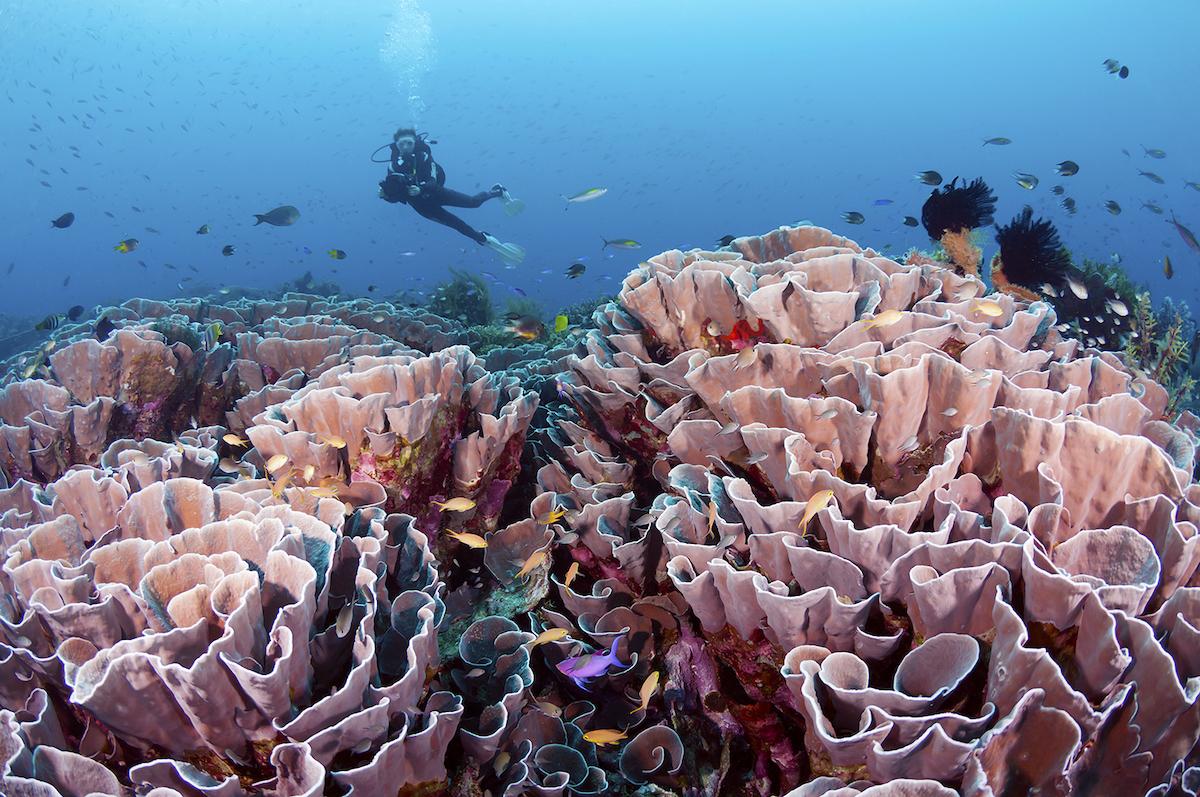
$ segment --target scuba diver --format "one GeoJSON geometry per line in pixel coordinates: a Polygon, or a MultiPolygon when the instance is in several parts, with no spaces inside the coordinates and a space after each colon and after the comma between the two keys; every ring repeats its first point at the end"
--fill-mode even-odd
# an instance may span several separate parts
{"type": "Polygon", "coordinates": [[[449,227],[496,252],[507,263],[515,265],[524,260],[525,252],[518,244],[501,242],[489,233],[476,230],[445,208],[450,207],[477,208],[491,198],[502,198],[507,214],[514,215],[523,209],[524,204],[511,196],[501,184],[497,183],[488,191],[469,195],[445,187],[445,170],[434,160],[426,134],[419,134],[412,128],[402,127],[395,132],[392,143],[384,146],[390,147],[390,166],[386,178],[380,182],[380,196],[388,202],[408,204],[421,216],[449,227]]]}

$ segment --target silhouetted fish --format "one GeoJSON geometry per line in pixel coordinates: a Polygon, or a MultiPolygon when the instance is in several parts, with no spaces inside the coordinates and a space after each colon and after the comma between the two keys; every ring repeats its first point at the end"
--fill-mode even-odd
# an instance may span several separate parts
{"type": "Polygon", "coordinates": [[[103,341],[115,330],[115,326],[106,316],[102,316],[95,322],[95,336],[97,340],[103,341]]]}
{"type": "Polygon", "coordinates": [[[300,216],[300,212],[296,207],[289,205],[285,205],[273,209],[264,214],[254,214],[256,219],[255,226],[265,223],[275,226],[289,226],[295,223],[300,216]]]}

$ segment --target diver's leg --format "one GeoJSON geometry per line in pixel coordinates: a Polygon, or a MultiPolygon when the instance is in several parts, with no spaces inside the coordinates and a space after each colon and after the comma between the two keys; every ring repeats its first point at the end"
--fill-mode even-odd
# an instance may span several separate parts
{"type": "Polygon", "coordinates": [[[438,204],[445,206],[467,208],[477,208],[489,199],[497,197],[501,194],[494,191],[480,192],[474,195],[469,195],[438,185],[435,190],[431,191],[427,189],[425,193],[432,200],[438,204]]]}
{"type": "Polygon", "coordinates": [[[442,206],[423,202],[419,203],[409,202],[410,206],[420,215],[428,219],[439,223],[456,230],[480,244],[484,244],[487,240],[484,234],[474,229],[460,218],[446,210],[442,206]]]}

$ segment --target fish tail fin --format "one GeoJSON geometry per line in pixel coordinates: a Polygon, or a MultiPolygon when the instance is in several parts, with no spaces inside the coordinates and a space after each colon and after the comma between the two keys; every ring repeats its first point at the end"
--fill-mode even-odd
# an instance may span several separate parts
{"type": "Polygon", "coordinates": [[[613,663],[615,665],[621,667],[627,667],[631,665],[621,662],[618,655],[618,647],[621,640],[626,634],[621,634],[615,638],[609,649],[607,656],[613,663]]]}
{"type": "Polygon", "coordinates": [[[255,215],[256,221],[254,226],[258,226],[259,224],[263,223],[264,219],[264,215],[256,214],[252,214],[255,215]]]}
{"type": "Polygon", "coordinates": [[[602,239],[603,243],[602,247],[602,251],[607,248],[607,246],[611,243],[606,239],[602,239]]]}

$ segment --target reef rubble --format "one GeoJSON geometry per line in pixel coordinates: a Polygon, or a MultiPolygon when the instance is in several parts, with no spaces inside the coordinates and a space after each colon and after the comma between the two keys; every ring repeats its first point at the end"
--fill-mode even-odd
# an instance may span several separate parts
{"type": "Polygon", "coordinates": [[[901,263],[820,227],[786,227],[712,251],[668,251],[639,264],[578,337],[475,354],[469,329],[425,311],[295,293],[273,300],[130,302],[104,313],[116,329],[99,341],[85,323],[58,328],[38,378],[13,378],[0,391],[0,793],[43,796],[432,795],[953,795],[1196,794],[1200,783],[1200,490],[1195,483],[1197,418],[1168,416],[1168,391],[1122,359],[1064,335],[1052,304],[989,291],[980,278],[915,255],[901,263]]]}

